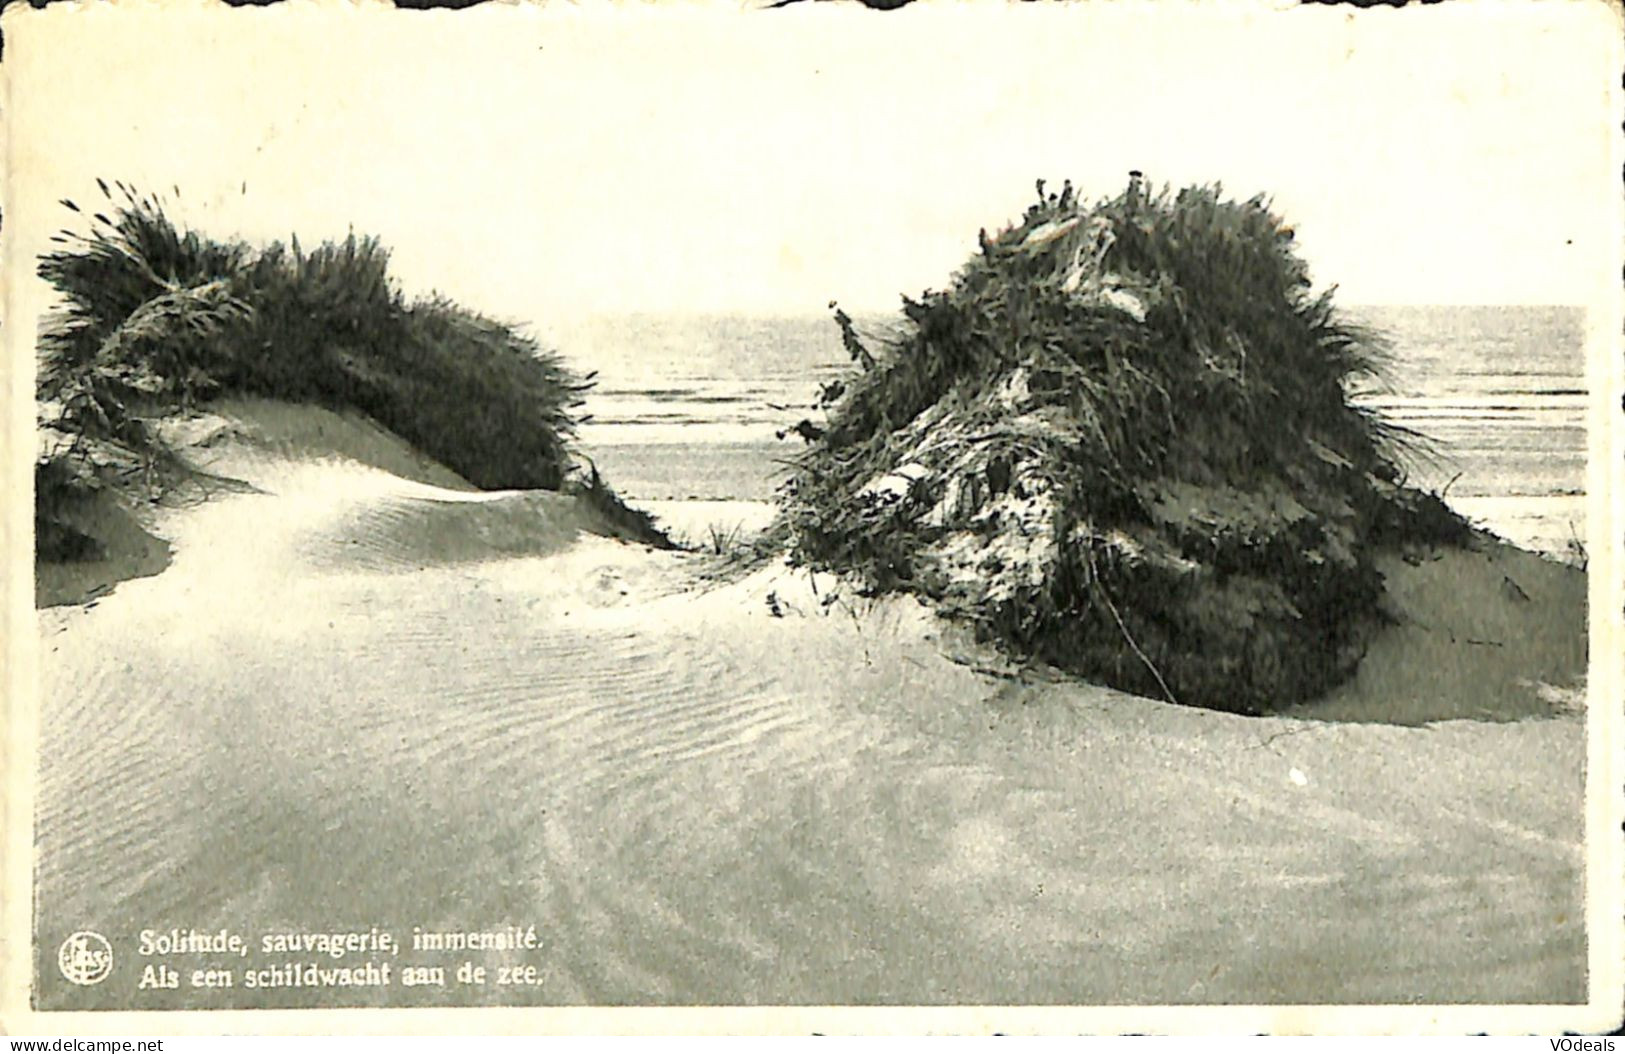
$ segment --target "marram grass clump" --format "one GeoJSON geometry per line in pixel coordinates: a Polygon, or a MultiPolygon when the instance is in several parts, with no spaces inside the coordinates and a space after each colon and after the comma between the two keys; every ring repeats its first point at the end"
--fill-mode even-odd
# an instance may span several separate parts
{"type": "MultiPolygon", "coordinates": [[[[669,545],[647,516],[627,508],[573,452],[574,410],[589,385],[528,335],[437,296],[408,302],[388,274],[388,251],[375,239],[355,235],[305,251],[296,241],[263,247],[212,238],[173,222],[159,198],[98,180],[106,211],[89,213],[89,234],[63,230],[54,238],[62,247],[41,257],[38,273],[62,298],[40,333],[39,397],[44,427],[62,440],[45,455],[46,479],[90,479],[128,462],[148,467],[172,459],[157,438],[156,420],[215,396],[245,394],[359,410],[480,488],[572,490],[605,511],[617,527],[647,541],[669,545]]],[[[41,501],[63,488],[41,488],[41,501]]]]}
{"type": "Polygon", "coordinates": [[[1231,202],[1215,187],[1152,194],[1137,177],[1116,197],[1085,205],[1070,188],[1040,197],[1018,224],[990,238],[944,290],[904,300],[900,332],[872,351],[837,312],[855,372],[827,391],[827,421],[798,429],[808,440],[783,489],[779,519],[795,562],[856,577],[871,591],[920,594],[1014,653],[1061,666],[1120,688],[1206,707],[1257,714],[1314,698],[1350,675],[1379,625],[1383,583],[1374,559],[1386,547],[1465,542],[1472,532],[1440,499],[1404,487],[1400,461],[1420,440],[1349,401],[1350,386],[1380,369],[1384,348],[1375,336],[1340,320],[1329,295],[1314,296],[1288,227],[1259,199],[1231,202]]]}

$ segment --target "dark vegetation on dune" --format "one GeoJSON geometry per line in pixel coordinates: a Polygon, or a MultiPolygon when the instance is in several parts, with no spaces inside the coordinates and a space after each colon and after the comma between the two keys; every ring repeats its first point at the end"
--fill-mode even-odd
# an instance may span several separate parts
{"type": "Polygon", "coordinates": [[[212,238],[174,223],[156,197],[99,182],[107,211],[91,213],[88,235],[65,230],[54,237],[63,247],[41,257],[38,272],[62,298],[40,334],[38,397],[48,441],[36,468],[37,553],[43,560],[94,556],[95,546],[58,513],[110,482],[177,464],[158,436],[157,421],[221,395],[253,395],[360,411],[483,489],[549,489],[578,493],[619,530],[651,543],[668,544],[647,516],[624,505],[589,465],[583,472],[572,453],[573,412],[588,384],[524,333],[437,296],[408,301],[388,275],[388,252],[375,238],[353,236],[305,251],[296,242],[263,247],[212,238]]]}
{"type": "Polygon", "coordinates": [[[1329,294],[1314,296],[1290,230],[1261,199],[1233,202],[1214,187],[1152,193],[1137,177],[1117,196],[1087,205],[1068,187],[1040,197],[1017,225],[990,237],[944,290],[904,299],[900,327],[871,350],[843,313],[835,315],[857,368],[824,392],[826,420],[797,427],[808,442],[783,489],[779,522],[795,562],[856,577],[873,593],[905,591],[923,596],[1017,655],[1053,663],[1117,687],[1188,704],[1256,714],[1314,698],[1350,675],[1382,622],[1383,581],[1374,559],[1384,549],[1468,542],[1471,529],[1437,497],[1405,487],[1401,463],[1421,442],[1348,398],[1354,383],[1380,373],[1382,340],[1340,319],[1329,294]]]}

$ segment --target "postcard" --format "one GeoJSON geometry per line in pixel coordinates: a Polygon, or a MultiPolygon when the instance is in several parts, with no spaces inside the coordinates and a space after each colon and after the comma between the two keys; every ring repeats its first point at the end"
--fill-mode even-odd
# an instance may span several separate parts
{"type": "Polygon", "coordinates": [[[486,4],[455,11],[297,1],[264,7],[126,1],[5,11],[7,491],[5,1030],[15,1033],[433,1030],[579,1032],[1600,1032],[1617,1026],[1621,1002],[1621,402],[1620,12],[1605,3],[1464,3],[1386,11],[1256,4],[486,4]]]}

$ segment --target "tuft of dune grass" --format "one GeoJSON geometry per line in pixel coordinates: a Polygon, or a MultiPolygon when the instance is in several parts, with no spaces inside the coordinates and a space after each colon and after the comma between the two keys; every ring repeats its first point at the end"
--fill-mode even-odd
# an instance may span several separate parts
{"type": "Polygon", "coordinates": [[[998,644],[1132,691],[1229,711],[1264,712],[1317,696],[1349,676],[1383,620],[1376,552],[1385,547],[1466,541],[1470,530],[1439,498],[1403,487],[1406,459],[1427,455],[1427,442],[1349,401],[1350,387],[1381,374],[1388,350],[1380,336],[1341,319],[1329,293],[1314,296],[1291,230],[1260,197],[1237,203],[1216,187],[1153,191],[1137,177],[1119,194],[1088,204],[1070,186],[1039,196],[1016,225],[979,239],[979,249],[944,289],[903,300],[900,331],[871,348],[839,309],[835,317],[855,369],[825,391],[826,419],[797,426],[807,443],[782,491],[779,516],[795,561],[855,578],[871,592],[909,591],[929,598],[998,644]]]}
{"type": "Polygon", "coordinates": [[[40,332],[39,396],[45,425],[70,441],[47,452],[45,462],[105,459],[109,447],[153,462],[167,459],[150,422],[214,396],[242,394],[359,410],[480,488],[576,490],[634,535],[662,545],[666,541],[647,517],[626,508],[595,473],[580,473],[572,448],[576,409],[589,384],[523,331],[437,296],[407,300],[389,274],[389,251],[375,238],[352,235],[305,250],[296,240],[259,247],[216,239],[174,222],[158,197],[97,180],[105,204],[93,212],[65,199],[63,205],[89,221],[88,234],[65,229],[53,238],[60,247],[40,257],[38,272],[61,298],[40,332]]]}

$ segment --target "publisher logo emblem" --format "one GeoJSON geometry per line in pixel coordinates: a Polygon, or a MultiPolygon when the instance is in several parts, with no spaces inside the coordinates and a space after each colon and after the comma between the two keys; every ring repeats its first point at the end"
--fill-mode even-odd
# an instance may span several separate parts
{"type": "Polygon", "coordinates": [[[79,931],[70,935],[59,948],[58,963],[60,971],[67,980],[76,984],[87,986],[98,984],[110,974],[113,959],[111,947],[103,936],[93,931],[79,931]]]}

